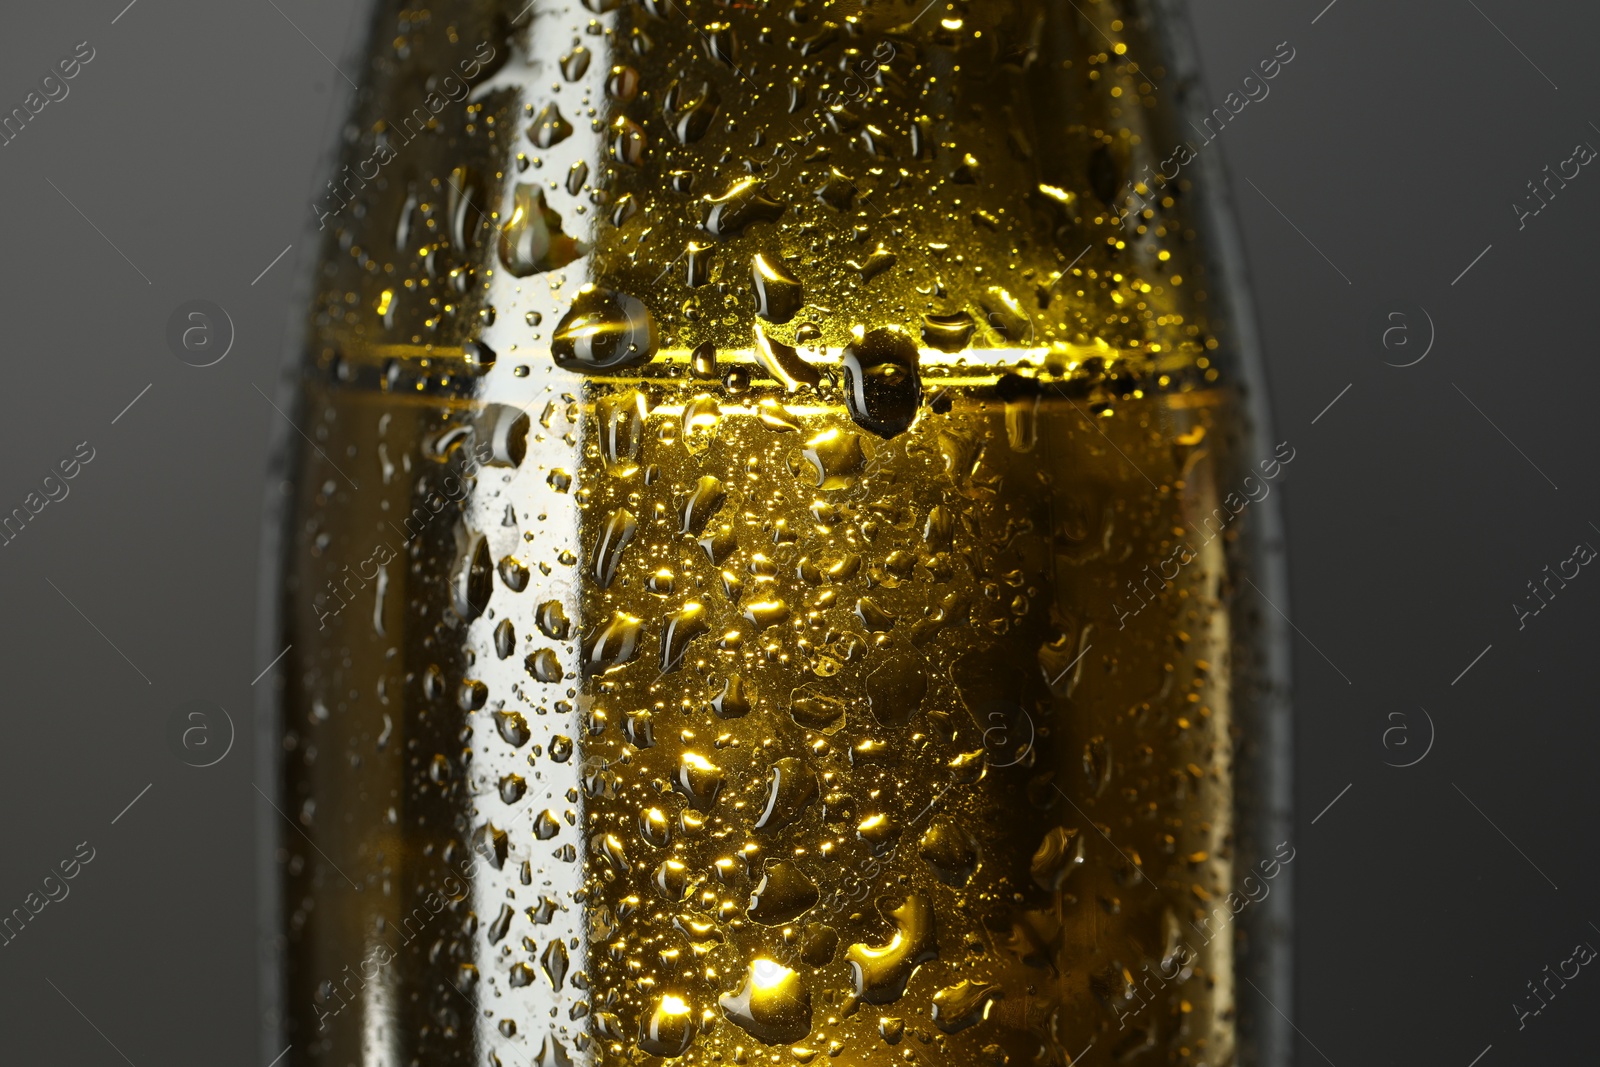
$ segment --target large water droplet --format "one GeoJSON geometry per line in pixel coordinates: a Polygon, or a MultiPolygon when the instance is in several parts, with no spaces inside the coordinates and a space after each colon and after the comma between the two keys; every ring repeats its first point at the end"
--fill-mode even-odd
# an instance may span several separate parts
{"type": "MultiPolygon", "coordinates": [[[[708,284],[711,280],[713,257],[715,245],[705,244],[690,240],[685,247],[685,284],[694,289],[708,284]]],[[[696,377],[705,377],[709,380],[717,377],[714,373],[708,376],[697,372],[696,377]]],[[[714,357],[714,347],[712,353],[714,357]]]]}
{"type": "Polygon", "coordinates": [[[738,674],[730,676],[726,681],[722,692],[712,699],[710,703],[714,713],[724,719],[739,718],[749,713],[751,704],[747,685],[738,674]]]}
{"type": "Polygon", "coordinates": [[[543,634],[553,640],[561,641],[566,640],[570,632],[570,623],[559,600],[551,600],[541,604],[536,613],[536,623],[543,634]]]}
{"type": "Polygon", "coordinates": [[[555,814],[548,809],[544,809],[535,819],[533,829],[536,838],[541,841],[548,840],[558,834],[560,829],[560,823],[555,814]]]}
{"type": "Polygon", "coordinates": [[[641,1017],[639,1048],[650,1055],[670,1058],[679,1056],[687,1051],[697,1032],[696,1020],[689,1004],[679,996],[669,994],[659,997],[648,1016],[641,1017]]]}
{"type": "Polygon", "coordinates": [[[691,455],[697,456],[704,452],[714,438],[721,420],[721,412],[716,398],[709,394],[700,394],[692,399],[685,407],[682,423],[682,442],[691,455]]]}
{"type": "Polygon", "coordinates": [[[757,958],[750,965],[738,993],[720,996],[719,1004],[726,1018],[767,1045],[790,1044],[800,1041],[810,1032],[812,1015],[810,991],[796,971],[769,959],[757,958]]]}
{"type": "Polygon", "coordinates": [[[624,550],[634,537],[638,526],[636,518],[626,508],[617,508],[609,514],[600,535],[595,544],[591,569],[601,589],[608,588],[619,568],[624,550]]]}
{"type": "Polygon", "coordinates": [[[767,926],[780,926],[788,924],[803,915],[819,902],[820,893],[814,881],[793,861],[783,860],[769,866],[750,897],[748,913],[752,921],[767,926]]]}
{"type": "Polygon", "coordinates": [[[497,658],[504,660],[514,654],[516,647],[516,635],[514,625],[510,619],[502,619],[495,628],[493,635],[497,658]]]}
{"type": "Polygon", "coordinates": [[[641,709],[630,713],[624,718],[623,731],[628,743],[639,749],[654,747],[654,720],[650,711],[641,709]]]}
{"type": "Polygon", "coordinates": [[[499,734],[506,741],[516,747],[520,747],[528,742],[531,736],[531,732],[523,715],[515,711],[495,711],[494,717],[499,734]]]}
{"type": "Polygon", "coordinates": [[[604,460],[613,473],[625,476],[632,473],[641,443],[647,410],[647,400],[638,389],[628,389],[621,392],[605,396],[596,401],[595,410],[599,440],[604,460]]]}
{"type": "Polygon", "coordinates": [[[716,381],[720,375],[715,342],[707,341],[697,346],[693,351],[691,359],[691,372],[694,378],[704,381],[716,381]]]}
{"type": "Polygon", "coordinates": [[[762,812],[755,824],[756,829],[772,833],[782,829],[797,819],[819,793],[819,781],[815,772],[802,760],[792,757],[784,757],[775,762],[770,773],[768,798],[762,812]]]}
{"type": "Polygon", "coordinates": [[[513,804],[520,800],[526,792],[527,784],[524,778],[515,774],[508,774],[501,778],[499,784],[499,794],[503,802],[507,804],[513,804]]]}
{"type": "Polygon", "coordinates": [[[909,428],[916,416],[921,394],[917,348],[911,337],[896,327],[869,330],[858,340],[845,347],[842,356],[847,406],[854,421],[864,428],[886,437],[893,436],[909,428]]]}
{"type": "Polygon", "coordinates": [[[657,352],[658,340],[655,322],[643,302],[625,293],[588,285],[579,292],[553,334],[551,349],[555,363],[565,368],[589,372],[614,370],[635,366],[649,361],[657,352]]]}
{"type": "Polygon", "coordinates": [[[748,177],[738,181],[720,196],[704,198],[708,211],[703,226],[709,234],[720,239],[731,236],[754,222],[775,222],[784,213],[785,205],[767,195],[765,183],[755,177],[748,177]]]}
{"type": "Polygon", "coordinates": [[[880,243],[863,261],[849,260],[846,264],[858,272],[863,283],[867,282],[891,268],[897,261],[897,256],[880,243]]]}
{"type": "Polygon", "coordinates": [[[1111,779],[1113,767],[1111,744],[1103,737],[1097,735],[1085,743],[1082,762],[1088,785],[1094,796],[1103,792],[1111,779]]]}
{"type": "Polygon", "coordinates": [[[921,660],[909,654],[895,653],[887,657],[865,680],[870,707],[876,719],[885,726],[905,726],[919,709],[927,691],[928,686],[925,666],[921,660]]]}
{"type": "Polygon", "coordinates": [[[780,624],[789,618],[791,610],[786,602],[779,598],[772,597],[748,602],[744,606],[743,615],[761,629],[780,624]]]}
{"type": "Polygon", "coordinates": [[[660,807],[651,807],[641,813],[639,822],[641,836],[649,843],[658,847],[664,847],[670,843],[671,833],[669,821],[665,812],[660,807]]]}
{"type": "Polygon", "coordinates": [[[548,148],[566,139],[573,131],[573,127],[561,114],[556,104],[550,102],[539,112],[528,129],[528,137],[540,148],[548,148]]]}
{"type": "Polygon", "coordinates": [[[965,885],[975,870],[979,857],[979,849],[976,841],[967,832],[951,821],[938,819],[924,832],[919,842],[919,853],[940,880],[958,888],[965,885]]]}
{"type": "Polygon", "coordinates": [[[498,566],[498,572],[503,583],[513,592],[520,592],[527,588],[530,577],[530,573],[527,567],[514,557],[509,555],[502,558],[498,566]]]}
{"type": "Polygon", "coordinates": [[[636,656],[642,627],[642,619],[617,610],[610,622],[601,627],[589,643],[589,664],[599,672],[604,673],[620,668],[636,656]]]}
{"type": "Polygon", "coordinates": [[[721,506],[726,497],[726,493],[720,480],[709,474],[700,477],[684,502],[681,515],[682,521],[681,532],[697,537],[701,535],[709,519],[721,506]]]}
{"type": "Polygon", "coordinates": [[[663,98],[663,117],[679,143],[688,144],[698,140],[709,131],[720,102],[719,94],[712,83],[703,79],[681,79],[671,82],[663,98]]]}
{"type": "Polygon", "coordinates": [[[765,428],[777,432],[797,432],[801,428],[798,419],[774,398],[768,397],[760,400],[757,405],[758,419],[765,428]]]}
{"type": "Polygon", "coordinates": [[[1006,340],[1017,345],[1031,343],[1034,337],[1033,324],[1026,311],[1014,295],[1001,286],[991,286],[979,297],[989,325],[1006,340]]]}
{"type": "Polygon", "coordinates": [[[563,680],[564,674],[559,658],[552,649],[541,649],[527,655],[525,663],[528,673],[536,680],[547,683],[556,683],[563,680]]]}
{"type": "Polygon", "coordinates": [[[967,347],[975,328],[975,323],[971,315],[963,311],[945,315],[924,314],[922,321],[922,338],[931,347],[950,353],[957,352],[967,347]]]}
{"type": "Polygon", "coordinates": [[[836,731],[844,722],[846,708],[844,703],[826,693],[806,688],[796,689],[791,696],[790,713],[794,722],[804,728],[829,733],[836,731]]]}
{"type": "Polygon", "coordinates": [[[1085,842],[1078,829],[1056,826],[1046,833],[1032,858],[1030,870],[1035,882],[1042,888],[1053,891],[1060,891],[1067,880],[1085,862],[1085,842]]]}
{"type": "Polygon", "coordinates": [[[793,318],[804,304],[803,288],[799,280],[794,277],[781,257],[757,253],[752,260],[752,274],[758,314],[771,322],[784,323],[793,318]]]}
{"type": "Polygon", "coordinates": [[[943,1032],[953,1034],[987,1018],[993,1003],[1003,995],[997,985],[964,979],[956,984],[938,991],[933,995],[931,1010],[934,1021],[943,1032]]]}
{"type": "Polygon", "coordinates": [[[660,669],[663,674],[676,670],[680,665],[691,641],[709,630],[705,609],[699,602],[689,602],[678,611],[665,617],[660,649],[660,669]]]}
{"type": "Polygon", "coordinates": [[[805,443],[803,454],[815,470],[817,487],[823,489],[839,489],[850,485],[855,475],[865,463],[865,457],[857,434],[835,428],[821,432],[805,443]]]}
{"type": "Polygon", "coordinates": [[[851,965],[856,994],[869,1004],[887,1004],[899,999],[912,975],[920,964],[937,957],[934,911],[930,901],[920,893],[912,893],[888,915],[896,930],[886,944],[879,947],[859,942],[847,948],[846,957],[851,965]]]}
{"type": "Polygon", "coordinates": [[[820,371],[800,357],[794,348],[768,336],[759,325],[754,325],[754,355],[757,362],[767,374],[782,385],[786,391],[793,392],[804,386],[817,386],[821,380],[820,371]]]}
{"type": "Polygon", "coordinates": [[[572,50],[560,58],[559,65],[565,79],[570,82],[574,82],[580,79],[587,71],[592,58],[592,53],[586,48],[580,44],[575,46],[572,50]]]}
{"type": "Polygon", "coordinates": [[[818,200],[840,211],[849,211],[857,191],[854,185],[848,177],[836,168],[830,168],[828,178],[814,191],[818,200]]]}
{"type": "Polygon", "coordinates": [[[638,70],[629,65],[617,65],[612,67],[608,73],[605,85],[607,95],[623,103],[631,102],[638,94],[640,83],[640,76],[638,70]]]}
{"type": "Polygon", "coordinates": [[[504,863],[508,854],[509,842],[507,833],[490,823],[486,823],[475,832],[473,839],[473,848],[497,870],[503,869],[504,863]]]}
{"type": "Polygon", "coordinates": [[[653,880],[658,890],[666,900],[676,903],[682,901],[689,891],[690,887],[688,867],[681,861],[669,858],[658,865],[653,880]]]}
{"type": "Polygon", "coordinates": [[[887,813],[873,813],[863,818],[857,825],[857,836],[870,845],[875,853],[882,853],[887,846],[898,837],[901,828],[897,820],[887,813]]]}
{"type": "Polygon", "coordinates": [[[733,27],[728,22],[711,22],[706,24],[701,35],[702,41],[707,57],[732,67],[736,65],[739,52],[739,40],[733,27]]]}
{"type": "Polygon", "coordinates": [[[531,184],[518,183],[514,190],[512,211],[500,232],[499,251],[501,260],[507,271],[518,278],[559,268],[586,254],[587,247],[564,232],[561,216],[545,202],[543,190],[531,184]]]}
{"type": "Polygon", "coordinates": [[[480,616],[486,608],[493,587],[492,583],[494,568],[487,540],[482,534],[473,534],[455,569],[455,576],[452,586],[454,607],[458,615],[468,623],[480,616]]]}
{"type": "Polygon", "coordinates": [[[564,940],[555,939],[548,944],[540,960],[542,968],[554,989],[560,991],[569,968],[569,957],[564,940]]]}
{"type": "MultiPolygon", "coordinates": [[[[451,172],[446,195],[446,209],[450,224],[450,235],[454,247],[464,253],[472,253],[479,243],[482,227],[489,225],[482,176],[474,167],[454,167],[451,172]]],[[[465,281],[465,274],[456,274],[457,279],[465,281]]]]}
{"type": "Polygon", "coordinates": [[[690,807],[702,812],[709,810],[714,803],[724,783],[725,777],[723,769],[695,752],[687,751],[680,756],[679,766],[673,784],[687,799],[690,807]]]}
{"type": "Polygon", "coordinates": [[[608,143],[610,156],[618,162],[631,167],[639,167],[643,162],[648,145],[648,138],[643,128],[637,123],[625,116],[619,116],[612,122],[608,132],[608,143]]]}
{"type": "Polygon", "coordinates": [[[1005,402],[1005,426],[1008,443],[1015,452],[1029,452],[1038,444],[1039,412],[1044,390],[1036,380],[1016,374],[1004,374],[996,383],[996,393],[1005,402]]]}
{"type": "Polygon", "coordinates": [[[589,170],[588,164],[581,160],[570,166],[565,185],[570,195],[576,196],[581,192],[588,180],[589,170]]]}

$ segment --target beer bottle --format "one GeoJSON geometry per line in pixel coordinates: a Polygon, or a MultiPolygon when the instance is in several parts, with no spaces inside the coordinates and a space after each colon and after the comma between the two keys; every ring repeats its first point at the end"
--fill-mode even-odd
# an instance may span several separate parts
{"type": "Polygon", "coordinates": [[[324,237],[303,359],[279,610],[284,659],[276,781],[279,936],[272,987],[286,1065],[985,1065],[1280,1063],[1286,893],[1281,678],[1260,592],[1273,590],[1266,493],[1293,451],[1266,438],[1228,232],[1204,186],[1216,148],[1185,152],[1183,42],[1168,10],[1132,0],[576,0],[381,2],[340,168],[311,209],[324,237]]]}

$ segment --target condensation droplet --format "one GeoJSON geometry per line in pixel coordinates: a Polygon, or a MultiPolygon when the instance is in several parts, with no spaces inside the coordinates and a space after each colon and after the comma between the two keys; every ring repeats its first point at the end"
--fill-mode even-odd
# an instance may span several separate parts
{"type": "Polygon", "coordinates": [[[856,995],[870,1004],[887,1004],[899,999],[904,993],[906,985],[919,965],[937,957],[934,911],[931,902],[920,893],[911,893],[887,916],[896,928],[893,936],[882,946],[874,946],[864,942],[851,945],[845,953],[851,967],[856,995]]]}
{"type": "Polygon", "coordinates": [[[752,277],[757,306],[757,314],[773,323],[786,323],[796,315],[804,303],[803,285],[789,270],[787,264],[779,257],[758,253],[752,259],[752,277]]]}
{"type": "Polygon", "coordinates": [[[557,365],[570,369],[593,372],[621,369],[647,363],[657,352],[658,338],[654,321],[645,305],[634,296],[586,284],[558,324],[551,343],[552,355],[557,365]]]}
{"type": "Polygon", "coordinates": [[[765,183],[754,177],[747,177],[736,182],[720,196],[704,198],[707,210],[703,226],[715,238],[721,239],[734,235],[755,222],[776,222],[784,213],[785,205],[767,195],[765,183]]]}
{"type": "Polygon", "coordinates": [[[767,867],[761,880],[752,892],[747,911],[751,920],[764,926],[782,926],[794,921],[814,907],[820,899],[820,891],[815,883],[798,864],[788,860],[781,860],[767,867]]]}
{"type": "Polygon", "coordinates": [[[811,994],[798,972],[769,959],[757,958],[751,962],[740,989],[735,993],[721,996],[718,1003],[725,1017],[746,1032],[767,1045],[792,1044],[803,1039],[810,1033],[812,1020],[811,994]]]}
{"type": "Polygon", "coordinates": [[[582,78],[587,71],[592,58],[591,52],[581,44],[574,46],[571,51],[560,57],[559,65],[564,78],[569,82],[575,82],[582,78]]]}
{"type": "Polygon", "coordinates": [[[517,278],[561,268],[584,255],[588,250],[585,245],[564,232],[562,217],[546,203],[542,189],[531,184],[517,183],[513,193],[513,203],[510,215],[501,228],[498,247],[501,261],[508,272],[517,278]]]}
{"type": "Polygon", "coordinates": [[[859,339],[845,347],[842,358],[846,404],[853,420],[863,428],[886,437],[891,437],[907,430],[916,418],[921,392],[917,348],[911,337],[897,328],[880,328],[868,331],[859,339]]]}

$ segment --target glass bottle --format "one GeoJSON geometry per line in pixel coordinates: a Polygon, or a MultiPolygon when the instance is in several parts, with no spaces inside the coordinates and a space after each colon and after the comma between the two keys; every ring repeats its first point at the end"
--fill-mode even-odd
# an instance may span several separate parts
{"type": "Polygon", "coordinates": [[[1219,199],[1201,195],[1216,150],[1172,164],[1192,72],[1172,10],[1129,1],[730,3],[706,0],[381,3],[341,169],[312,210],[325,236],[304,357],[279,621],[286,656],[277,778],[279,917],[273,1009],[289,1064],[1051,1064],[1287,1062],[1273,1002],[1287,996],[1286,743],[1279,636],[1262,601],[1280,586],[1270,488],[1293,448],[1267,439],[1231,233],[1219,199]]]}

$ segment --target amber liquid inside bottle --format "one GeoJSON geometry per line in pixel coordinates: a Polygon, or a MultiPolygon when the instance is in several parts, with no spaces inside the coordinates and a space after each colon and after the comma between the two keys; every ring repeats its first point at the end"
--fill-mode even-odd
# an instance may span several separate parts
{"type": "MultiPolygon", "coordinates": [[[[1236,391],[1214,367],[1184,222],[1173,200],[1132,217],[1096,168],[1131,166],[1141,150],[1072,122],[1066,149],[1037,139],[1065,116],[1025,115],[1018,92],[1076,73],[1067,101],[1104,119],[1106,81],[1151,95],[1138,66],[1090,48],[1077,17],[1022,3],[965,22],[952,7],[919,31],[910,16],[598,5],[513,28],[400,14],[407,49],[447,56],[483,32],[514,54],[461,109],[450,139],[412,145],[407,179],[372,186],[335,244],[316,320],[287,576],[286,638],[293,646],[283,739],[285,1013],[299,1063],[1055,1064],[1236,1062],[1239,932],[1217,906],[1258,856],[1240,857],[1242,625],[1233,602],[1249,538],[1227,499],[1249,444],[1236,391]],[[730,168],[727,148],[786,111],[813,53],[848,66],[880,43],[879,64],[783,173],[753,183],[730,168]],[[596,138],[553,133],[548,85],[517,67],[553,73],[569,117],[596,106],[596,138]],[[533,182],[514,159],[542,148],[533,182]]],[[[380,57],[373,78],[402,110],[407,82],[380,57]]]]}

